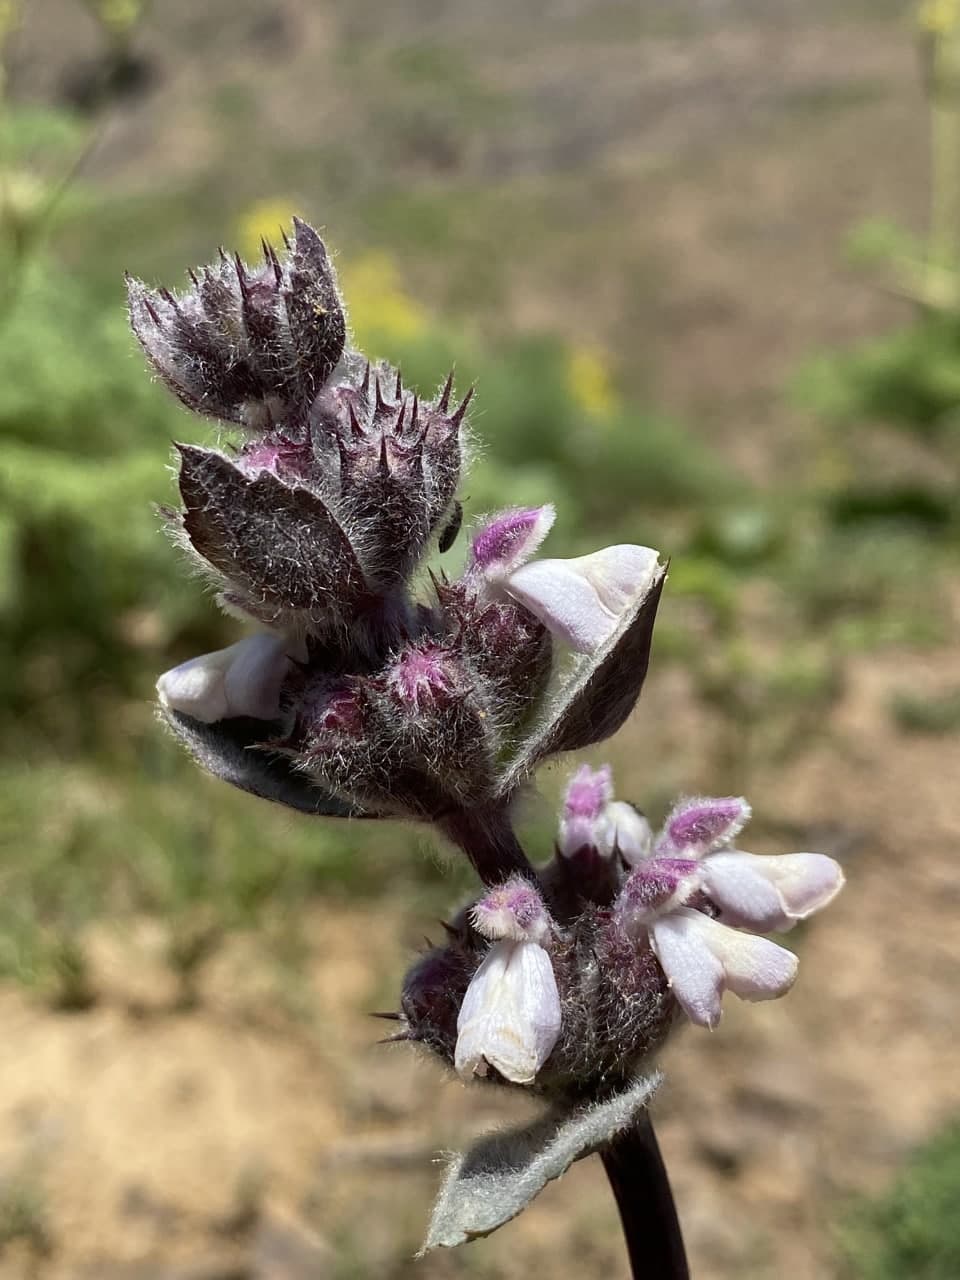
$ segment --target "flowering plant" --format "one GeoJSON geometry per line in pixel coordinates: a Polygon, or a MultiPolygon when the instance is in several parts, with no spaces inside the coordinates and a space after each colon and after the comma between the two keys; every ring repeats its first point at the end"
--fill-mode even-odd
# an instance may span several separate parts
{"type": "Polygon", "coordinates": [[[529,1090],[545,1101],[542,1118],[520,1133],[488,1139],[450,1164],[425,1246],[457,1244],[500,1227],[577,1157],[600,1150],[618,1199],[635,1268],[660,1259],[664,1275],[685,1275],[682,1244],[645,1107],[658,1078],[650,1063],[672,1029],[685,1020],[711,1029],[719,1021],[724,990],[754,1001],[782,996],[796,977],[796,956],[757,934],[787,929],[831,900],[843,881],[836,863],[815,853],[761,858],[733,848],[750,810],[742,799],[688,800],[675,807],[657,836],[635,808],[613,799],[610,770],[579,769],[567,789],[553,862],[535,869],[514,832],[514,803],[540,761],[605,740],[623,724],[642,690],[665,568],[650,548],[623,544],[567,561],[536,556],[556,517],[551,506],[503,511],[473,529],[461,576],[420,572],[429,553],[447,553],[461,532],[458,486],[471,452],[468,393],[456,403],[451,375],[433,399],[421,399],[387,364],[372,365],[348,346],[346,321],[332,265],[318,233],[298,219],[281,257],[267,244],[258,266],[228,256],[190,276],[191,288],[179,295],[128,281],[132,326],[154,370],[189,409],[239,427],[240,439],[229,451],[178,445],[181,509],[164,511],[169,530],[216,589],[221,606],[257,629],[225,650],[193,659],[161,676],[157,686],[165,721],[205,769],[243,789],[318,817],[410,818],[431,824],[468,855],[485,889],[447,925],[447,942],[421,956],[402,983],[398,1038],[424,1045],[464,1078],[529,1090]]]}

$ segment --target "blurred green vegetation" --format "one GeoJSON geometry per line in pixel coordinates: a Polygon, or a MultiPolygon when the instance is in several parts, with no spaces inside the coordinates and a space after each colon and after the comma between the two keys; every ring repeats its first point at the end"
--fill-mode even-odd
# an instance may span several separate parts
{"type": "Polygon", "coordinates": [[[960,1122],[953,1122],[916,1155],[888,1193],[857,1207],[849,1216],[839,1235],[849,1274],[859,1280],[953,1280],[960,1274],[960,1217],[956,1211],[960,1198],[960,1122]]]}
{"type": "MultiPolygon", "coordinates": [[[[295,174],[309,161],[330,187],[329,227],[357,345],[402,366],[406,380],[429,392],[455,363],[460,387],[477,382],[476,454],[464,492],[468,518],[508,504],[554,501],[560,514],[548,550],[573,555],[616,540],[646,542],[672,556],[670,584],[658,629],[657,664],[680,663],[691,678],[717,788],[735,791],[818,742],[844,689],[850,657],[884,645],[932,646],[946,638],[947,614],[937,581],[956,565],[960,322],[955,309],[924,303],[910,329],[809,363],[795,379],[811,425],[790,472],[749,482],[700,431],[644,401],[638,369],[617,352],[503,324],[503,277],[529,253],[550,260],[572,299],[591,255],[584,220],[596,219],[604,191],[562,175],[512,186],[473,181],[385,182],[374,177],[379,156],[345,142],[274,155],[275,195],[246,199],[242,165],[231,186],[220,173],[145,195],[102,192],[74,177],[103,109],[137,59],[132,37],[142,4],[88,2],[105,38],[105,61],[78,114],[4,104],[0,114],[0,726],[0,829],[6,845],[0,899],[0,972],[36,987],[64,1008],[97,998],[83,943],[94,919],[122,923],[145,911],[167,924],[169,961],[189,1000],[196,973],[229,929],[257,929],[270,947],[280,917],[294,930],[299,906],[315,893],[437,892],[438,908],[457,893],[416,832],[306,822],[203,779],[150,719],[156,673],[236,635],[161,533],[154,507],[174,497],[168,458],[172,439],[217,439],[217,428],[185,414],[149,377],[125,323],[121,275],[125,266],[176,288],[186,266],[211,255],[217,236],[254,256],[261,236],[275,241],[297,207],[295,174]],[[890,441],[908,438],[908,464],[890,467],[890,441]],[[414,290],[413,265],[426,270],[432,307],[414,290]]],[[[456,174],[486,128],[519,126],[517,101],[474,76],[466,59],[429,46],[381,47],[365,38],[362,20],[342,51],[344,75],[375,78],[381,90],[357,128],[398,161],[396,172],[456,174]]],[[[256,100],[242,82],[218,84],[207,104],[228,158],[239,137],[256,127],[256,100]]],[[[955,732],[955,698],[918,700],[906,689],[891,706],[893,721],[908,731],[955,732]]],[[[922,250],[877,220],[853,245],[860,261],[912,261],[922,250]]],[[[534,845],[548,850],[549,832],[532,832],[534,845]]]]}

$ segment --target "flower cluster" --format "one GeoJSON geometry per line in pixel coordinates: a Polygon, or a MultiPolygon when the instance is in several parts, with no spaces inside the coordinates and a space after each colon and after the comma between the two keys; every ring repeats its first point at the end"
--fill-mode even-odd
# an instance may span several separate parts
{"type": "Polygon", "coordinates": [[[644,681],[665,569],[651,548],[620,544],[573,560],[537,557],[556,515],[550,505],[501,511],[471,530],[463,571],[452,578],[428,561],[451,550],[462,529],[457,493],[470,452],[469,393],[455,402],[452,374],[432,398],[421,399],[388,364],[372,365],[349,346],[347,323],[332,264],[318,233],[298,219],[282,256],[267,245],[257,266],[226,256],[194,273],[181,295],[128,281],[132,327],[156,373],[190,410],[234,425],[239,436],[225,449],[178,445],[180,508],[163,512],[171,533],[217,590],[221,607],[255,629],[226,649],[189,660],[162,675],[157,688],[166,722],[204,768],[235,786],[309,814],[336,817],[408,817],[431,823],[467,853],[487,890],[449,925],[447,943],[422,954],[402,985],[400,1038],[428,1046],[461,1075],[532,1089],[551,1103],[541,1123],[450,1168],[427,1243],[456,1243],[496,1228],[574,1160],[634,1123],[657,1081],[638,1075],[678,1020],[715,1027],[725,989],[753,1001],[781,996],[796,978],[796,956],[758,934],[787,929],[827,903],[843,883],[837,864],[814,853],[761,858],[733,848],[750,811],[743,799],[689,800],[673,809],[658,835],[633,807],[613,799],[610,770],[580,769],[567,788],[554,861],[534,869],[513,830],[512,808],[517,794],[543,759],[608,739],[632,712],[644,681]]]}
{"type": "Polygon", "coordinates": [[[513,1084],[535,1085],[544,1094],[578,1093],[618,1077],[626,1082],[659,1046],[680,1015],[711,1030],[719,1022],[724,991],[755,1001],[781,997],[793,984],[797,971],[796,954],[758,934],[785,931],[829,903],[843,885],[837,862],[814,852],[765,857],[737,850],[733,844],[751,814],[741,797],[684,800],[671,811],[658,835],[633,807],[613,799],[610,769],[583,768],[574,775],[566,792],[554,861],[540,873],[540,889],[515,876],[486,894],[451,925],[448,944],[425,955],[407,978],[403,1003],[407,1038],[424,1041],[467,1077],[495,1072],[513,1084]],[[446,994],[457,990],[460,1000],[437,1000],[438,978],[446,994]]]}
{"type": "Polygon", "coordinates": [[[181,295],[128,281],[132,326],[155,371],[186,406],[236,425],[242,436],[230,450],[178,445],[181,510],[164,513],[174,536],[216,587],[222,607],[260,630],[220,652],[193,659],[162,676],[157,687],[168,722],[205,768],[240,787],[308,812],[336,816],[408,816],[437,823],[468,849],[484,878],[495,883],[506,869],[529,869],[509,830],[507,814],[514,793],[542,757],[596,742],[618,728],[641,691],[664,571],[651,549],[623,544],[574,560],[533,559],[555,518],[552,506],[503,512],[474,529],[461,577],[434,576],[427,592],[416,589],[427,556],[447,552],[459,534],[461,514],[456,495],[470,446],[467,415],[471,392],[455,405],[452,374],[434,398],[424,401],[385,363],[374,367],[347,346],[347,324],[330,259],[317,233],[299,220],[282,257],[267,245],[257,267],[227,256],[190,276],[191,288],[181,295]]]}

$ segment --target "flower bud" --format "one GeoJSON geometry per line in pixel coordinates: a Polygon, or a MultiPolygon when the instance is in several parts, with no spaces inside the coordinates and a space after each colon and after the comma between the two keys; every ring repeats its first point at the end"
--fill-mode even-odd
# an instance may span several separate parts
{"type": "Polygon", "coordinates": [[[599,849],[605,838],[606,830],[606,807],[612,796],[612,776],[609,765],[595,771],[585,764],[574,774],[565,793],[559,830],[558,849],[563,856],[572,857],[582,849],[599,849]]]}
{"type": "Polygon", "coordinates": [[[281,261],[271,247],[264,245],[264,263],[252,268],[222,253],[219,262],[190,275],[193,288],[178,296],[165,289],[152,292],[139,281],[127,278],[131,325],[153,368],[187,407],[201,413],[258,428],[275,421],[299,422],[338,363],[345,347],[346,325],[333,270],[320,236],[304,222],[294,219],[294,241],[281,261]]]}

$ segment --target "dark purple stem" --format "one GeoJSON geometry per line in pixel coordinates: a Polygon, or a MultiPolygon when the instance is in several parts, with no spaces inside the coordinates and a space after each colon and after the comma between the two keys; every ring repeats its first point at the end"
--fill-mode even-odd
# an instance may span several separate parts
{"type": "Polygon", "coordinates": [[[535,871],[518,840],[506,808],[498,806],[487,809],[457,810],[439,820],[438,824],[447,836],[466,853],[482,882],[488,886],[499,885],[512,875],[521,875],[536,884],[538,879],[535,871]]]}
{"type": "Polygon", "coordinates": [[[600,1155],[618,1206],[634,1280],[689,1280],[689,1271],[680,1226],[668,1177],[651,1121],[646,1112],[629,1130],[613,1141],[600,1155]]]}

